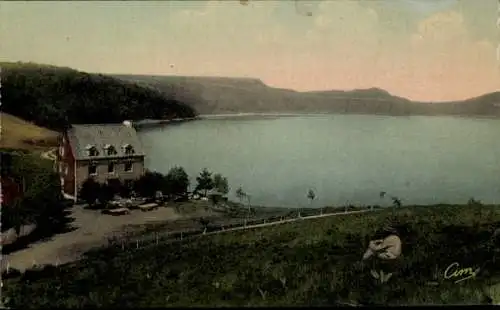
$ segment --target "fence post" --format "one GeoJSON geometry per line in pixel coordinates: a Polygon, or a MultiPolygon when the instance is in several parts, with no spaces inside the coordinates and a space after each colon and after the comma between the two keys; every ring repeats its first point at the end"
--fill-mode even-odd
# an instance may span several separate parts
{"type": "Polygon", "coordinates": [[[125,246],[124,247],[124,242],[125,241],[121,240],[121,249],[124,250],[125,246]]]}
{"type": "Polygon", "coordinates": [[[136,243],[136,249],[140,248],[139,247],[139,241],[137,238],[136,243]]]}
{"type": "Polygon", "coordinates": [[[181,232],[180,239],[183,240],[183,232],[181,232]]]}
{"type": "Polygon", "coordinates": [[[6,270],[7,272],[8,273],[10,269],[10,262],[7,262],[6,270]]]}
{"type": "Polygon", "coordinates": [[[157,232],[156,234],[156,245],[158,245],[159,241],[159,236],[157,232]]]}

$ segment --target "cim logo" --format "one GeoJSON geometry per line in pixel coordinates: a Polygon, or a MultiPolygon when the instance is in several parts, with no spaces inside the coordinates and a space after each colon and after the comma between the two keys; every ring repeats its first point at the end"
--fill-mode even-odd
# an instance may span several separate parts
{"type": "Polygon", "coordinates": [[[474,269],[470,267],[466,268],[461,268],[458,262],[454,262],[447,267],[444,273],[444,278],[450,280],[452,280],[456,283],[458,283],[468,279],[475,278],[475,276],[479,273],[480,269],[481,268],[474,269]]]}

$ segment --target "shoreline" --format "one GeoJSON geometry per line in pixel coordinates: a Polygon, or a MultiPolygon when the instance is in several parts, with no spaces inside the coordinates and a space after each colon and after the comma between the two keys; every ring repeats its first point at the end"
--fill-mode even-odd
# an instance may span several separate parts
{"type": "Polygon", "coordinates": [[[138,121],[131,121],[133,127],[137,129],[155,127],[172,124],[182,123],[192,121],[199,119],[199,116],[194,116],[196,117],[186,118],[162,119],[146,119],[138,121]]]}
{"type": "Polygon", "coordinates": [[[200,114],[195,119],[202,120],[236,119],[255,118],[270,118],[293,117],[309,117],[332,116],[363,116],[396,117],[402,117],[406,118],[417,117],[443,117],[458,118],[481,119],[489,119],[496,120],[500,119],[500,116],[482,115],[471,115],[437,114],[398,114],[376,113],[350,113],[328,112],[247,112],[243,113],[212,114],[200,114]]]}
{"type": "Polygon", "coordinates": [[[428,115],[426,114],[418,114],[404,115],[380,113],[373,113],[369,114],[363,113],[348,113],[326,112],[259,112],[246,112],[242,113],[212,114],[200,114],[194,117],[188,118],[162,119],[146,119],[138,121],[132,121],[132,126],[137,130],[154,128],[200,120],[256,120],[301,117],[312,117],[335,116],[362,116],[385,117],[411,118],[418,117],[436,117],[459,118],[481,120],[485,119],[494,120],[500,120],[500,116],[478,115],[463,115],[441,114],[428,115]]]}

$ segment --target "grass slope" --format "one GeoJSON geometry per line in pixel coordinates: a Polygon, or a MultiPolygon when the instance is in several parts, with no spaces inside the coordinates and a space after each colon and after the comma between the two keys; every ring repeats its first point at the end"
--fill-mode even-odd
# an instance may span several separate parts
{"type": "Polygon", "coordinates": [[[4,280],[4,294],[8,299],[8,305],[18,308],[30,307],[137,306],[193,306],[332,305],[342,302],[391,305],[466,304],[485,303],[485,292],[494,281],[499,282],[500,269],[498,258],[494,261],[494,251],[499,246],[491,237],[494,230],[500,226],[500,208],[493,206],[470,205],[458,206],[406,207],[393,212],[386,210],[370,214],[342,216],[306,221],[249,231],[203,237],[189,243],[154,246],[146,249],[124,251],[112,247],[95,251],[84,260],[73,265],[28,272],[23,276],[4,280]],[[403,255],[395,275],[386,284],[378,284],[369,272],[374,266],[360,261],[368,242],[386,220],[391,220],[401,232],[403,243],[403,255]],[[447,266],[457,261],[463,267],[482,268],[476,278],[457,283],[444,279],[443,273],[447,266]],[[427,286],[428,281],[437,281],[437,286],[427,286]]]}
{"type": "Polygon", "coordinates": [[[41,127],[6,113],[0,113],[1,135],[0,144],[0,148],[11,149],[39,150],[57,146],[57,132],[41,127]]]}

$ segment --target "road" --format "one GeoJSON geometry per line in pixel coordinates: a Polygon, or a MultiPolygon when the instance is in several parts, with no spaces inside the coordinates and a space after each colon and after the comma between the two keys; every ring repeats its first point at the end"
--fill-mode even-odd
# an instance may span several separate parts
{"type": "Polygon", "coordinates": [[[81,255],[93,248],[108,244],[108,238],[115,237],[121,237],[128,231],[135,229],[140,226],[181,219],[197,218],[201,216],[211,216],[211,214],[202,210],[185,215],[177,213],[172,207],[159,208],[153,211],[145,212],[138,210],[133,210],[129,215],[119,216],[111,216],[103,215],[98,211],[90,210],[86,210],[78,206],[74,206],[71,211],[71,217],[75,220],[71,224],[75,229],[71,231],[53,236],[51,239],[30,244],[27,248],[2,256],[1,265],[1,271],[5,270],[7,267],[22,270],[30,269],[34,265],[55,265],[73,261],[80,259],[81,255]]]}

